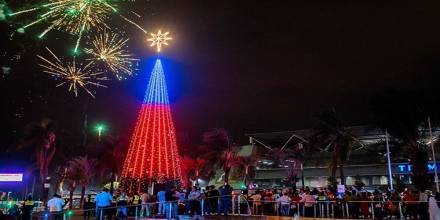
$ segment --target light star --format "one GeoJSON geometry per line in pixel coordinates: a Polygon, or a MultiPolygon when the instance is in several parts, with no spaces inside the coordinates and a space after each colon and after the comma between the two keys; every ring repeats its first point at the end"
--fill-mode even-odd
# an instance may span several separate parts
{"type": "Polygon", "coordinates": [[[168,36],[169,32],[162,33],[162,31],[160,30],[156,33],[151,33],[151,38],[147,39],[147,41],[151,42],[150,46],[152,47],[156,46],[157,52],[160,52],[163,45],[168,45],[167,41],[170,40],[172,40],[172,38],[168,36]]]}

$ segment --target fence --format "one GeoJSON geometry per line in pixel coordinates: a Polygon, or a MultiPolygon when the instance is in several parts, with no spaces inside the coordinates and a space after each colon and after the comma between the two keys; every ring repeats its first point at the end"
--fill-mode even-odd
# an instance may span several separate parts
{"type": "Polygon", "coordinates": [[[378,201],[328,201],[296,202],[282,203],[275,201],[260,200],[256,201],[249,200],[244,196],[230,196],[226,197],[214,197],[202,199],[195,203],[188,200],[171,202],[157,202],[135,205],[114,206],[104,207],[98,207],[91,209],[81,209],[67,210],[57,213],[52,213],[45,211],[33,214],[40,219],[52,219],[56,218],[66,220],[80,216],[86,219],[93,219],[104,220],[106,216],[114,216],[120,219],[128,216],[132,217],[136,220],[141,217],[157,217],[170,219],[182,214],[187,215],[189,210],[193,214],[204,216],[205,215],[225,213],[226,214],[245,216],[292,216],[322,218],[366,218],[379,219],[386,218],[403,219],[407,216],[419,217],[422,219],[427,216],[428,208],[428,203],[425,201],[413,201],[409,202],[395,201],[390,202],[378,201]],[[210,207],[213,200],[217,207],[210,207]],[[191,209],[198,209],[195,205],[199,204],[199,210],[194,211],[191,209]]]}

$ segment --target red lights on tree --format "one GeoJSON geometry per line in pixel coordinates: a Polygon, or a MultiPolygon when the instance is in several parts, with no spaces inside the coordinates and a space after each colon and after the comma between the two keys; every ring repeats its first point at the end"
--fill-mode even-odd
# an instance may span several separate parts
{"type": "Polygon", "coordinates": [[[166,182],[171,181],[176,182],[180,182],[181,176],[180,160],[176,140],[175,131],[170,108],[165,78],[162,66],[161,61],[157,59],[149,81],[145,98],[141,108],[124,164],[122,173],[121,186],[126,192],[137,192],[147,190],[148,186],[151,182],[166,182]]]}

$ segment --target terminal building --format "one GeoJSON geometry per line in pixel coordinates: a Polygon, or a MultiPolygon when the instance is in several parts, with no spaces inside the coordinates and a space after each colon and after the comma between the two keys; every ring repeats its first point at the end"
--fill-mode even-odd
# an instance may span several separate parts
{"type": "MultiPolygon", "coordinates": [[[[297,131],[291,131],[247,134],[250,141],[250,145],[242,146],[239,152],[239,156],[246,156],[255,158],[260,155],[256,160],[252,171],[246,181],[259,188],[285,187],[289,185],[287,180],[289,169],[275,163],[267,153],[274,149],[299,148],[304,148],[303,155],[303,159],[297,171],[297,187],[307,186],[312,187],[323,187],[327,186],[330,173],[329,165],[332,158],[332,153],[327,145],[316,149],[307,149],[308,144],[312,130],[299,130],[297,131]]],[[[386,137],[384,132],[377,130],[368,129],[365,125],[345,128],[359,140],[354,144],[343,169],[346,185],[354,185],[356,179],[361,180],[365,186],[387,186],[388,182],[388,166],[386,154],[386,137]]],[[[391,171],[395,182],[397,178],[406,185],[412,185],[411,175],[412,167],[409,160],[390,143],[391,171]]],[[[435,167],[433,162],[427,164],[428,172],[433,173],[435,167]]],[[[340,182],[339,173],[339,169],[336,173],[337,181],[340,182]]]]}

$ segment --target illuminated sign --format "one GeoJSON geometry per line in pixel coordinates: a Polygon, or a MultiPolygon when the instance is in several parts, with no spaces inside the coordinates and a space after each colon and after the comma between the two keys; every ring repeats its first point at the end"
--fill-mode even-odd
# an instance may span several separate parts
{"type": "MultiPolygon", "coordinates": [[[[396,164],[397,170],[400,173],[411,173],[412,171],[412,167],[414,167],[410,164],[398,164],[397,166],[396,164]]],[[[428,163],[427,162],[426,167],[427,172],[434,172],[436,165],[433,163],[428,163]]]]}
{"type": "Polygon", "coordinates": [[[23,179],[23,174],[21,173],[0,173],[0,182],[21,182],[23,179]]]}

